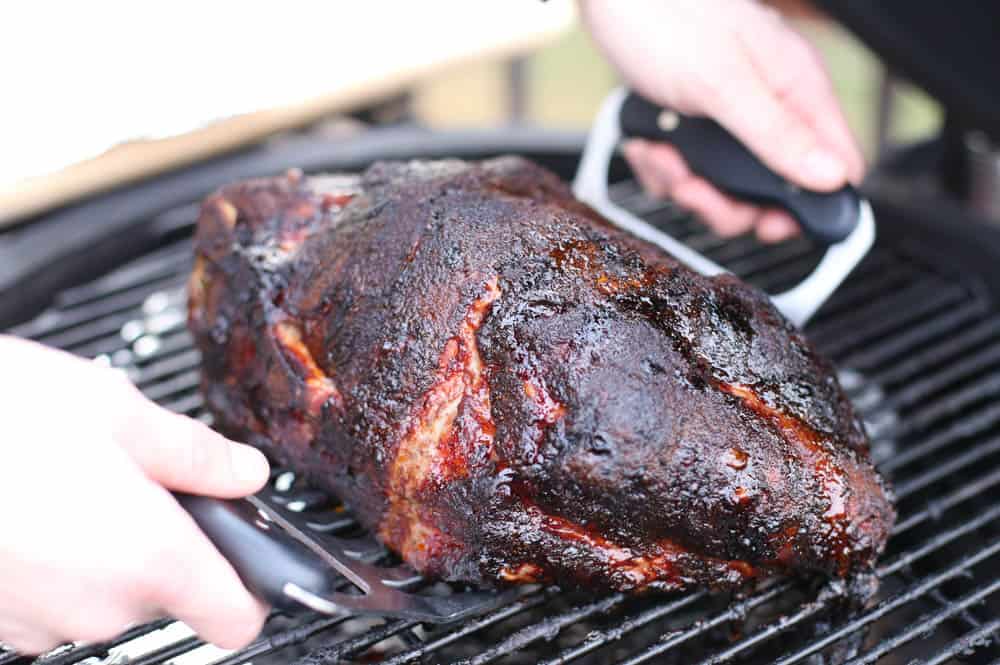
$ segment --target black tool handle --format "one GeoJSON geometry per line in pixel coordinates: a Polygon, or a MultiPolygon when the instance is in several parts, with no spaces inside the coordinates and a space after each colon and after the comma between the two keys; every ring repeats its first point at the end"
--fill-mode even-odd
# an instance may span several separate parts
{"type": "Polygon", "coordinates": [[[174,493],[176,500],[190,514],[201,529],[236,571],[248,589],[256,596],[274,607],[289,611],[302,610],[301,605],[286,596],[283,590],[288,582],[319,595],[329,592],[331,576],[329,568],[321,559],[275,525],[267,525],[252,504],[244,500],[226,500],[179,493],[174,493]]]}
{"type": "Polygon", "coordinates": [[[826,245],[837,243],[846,238],[859,222],[860,196],[850,184],[829,194],[801,189],[791,184],[762,163],[746,146],[716,122],[708,118],[685,116],[658,106],[630,91],[622,105],[619,118],[623,136],[669,142],[681,153],[691,170],[734,197],[786,209],[809,236],[826,245]]]}

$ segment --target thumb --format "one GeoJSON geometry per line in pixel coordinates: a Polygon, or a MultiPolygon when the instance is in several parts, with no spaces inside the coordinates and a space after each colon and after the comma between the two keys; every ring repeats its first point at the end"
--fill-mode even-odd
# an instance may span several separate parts
{"type": "Polygon", "coordinates": [[[788,180],[808,189],[831,192],[847,183],[849,166],[838,153],[827,147],[814,128],[779,99],[766,82],[761,79],[752,68],[748,67],[742,76],[738,76],[706,111],[750,148],[767,166],[788,180]]]}
{"type": "Polygon", "coordinates": [[[231,441],[196,420],[163,409],[135,391],[122,422],[116,431],[115,438],[151,479],[169,489],[196,494],[226,498],[247,496],[259,490],[267,482],[269,474],[268,462],[261,452],[250,446],[231,441]]]}

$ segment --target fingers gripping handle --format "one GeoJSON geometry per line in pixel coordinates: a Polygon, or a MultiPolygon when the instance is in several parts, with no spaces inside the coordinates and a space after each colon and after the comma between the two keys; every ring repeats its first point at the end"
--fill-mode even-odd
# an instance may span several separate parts
{"type": "Polygon", "coordinates": [[[826,195],[793,188],[762,164],[745,146],[712,121],[684,117],[659,108],[622,88],[610,94],[599,111],[590,135],[573,185],[574,193],[619,226],[660,247],[688,266],[706,275],[725,273],[725,269],[610,201],[607,188],[608,165],[622,135],[670,141],[678,148],[694,171],[737,197],[782,207],[789,211],[811,237],[829,246],[826,254],[811,274],[795,287],[784,293],[772,296],[775,306],[798,327],[804,325],[868,251],[874,241],[874,221],[870,208],[851,186],[826,195]]]}
{"type": "Polygon", "coordinates": [[[760,204],[781,207],[788,211],[808,235],[825,245],[843,241],[857,225],[860,200],[856,190],[849,185],[831,193],[819,193],[798,188],[768,168],[742,143],[715,121],[704,117],[689,117],[659,107],[634,93],[629,93],[622,103],[620,114],[621,130],[624,136],[669,142],[680,152],[691,170],[734,197],[760,204]]]}
{"type": "Polygon", "coordinates": [[[320,596],[330,590],[328,567],[304,546],[265,520],[251,503],[245,500],[226,500],[179,493],[174,493],[175,499],[192,517],[201,530],[230,563],[246,586],[252,593],[272,606],[288,611],[300,611],[303,607],[286,593],[286,587],[290,584],[320,596]]]}

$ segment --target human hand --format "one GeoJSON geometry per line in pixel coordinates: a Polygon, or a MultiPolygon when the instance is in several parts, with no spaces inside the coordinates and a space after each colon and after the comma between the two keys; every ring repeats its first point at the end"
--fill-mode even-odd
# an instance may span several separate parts
{"type": "MultiPolygon", "coordinates": [[[[764,163],[788,180],[808,189],[831,192],[849,182],[858,183],[865,172],[862,155],[850,132],[818,53],[772,9],[748,0],[581,0],[581,10],[594,39],[632,87],[648,99],[688,115],[709,115],[746,144],[764,163]]],[[[680,154],[669,144],[632,139],[624,144],[624,152],[644,188],[653,196],[669,196],[681,205],[699,214],[716,232],[727,237],[755,229],[759,239],[772,243],[797,233],[797,225],[787,213],[774,209],[762,209],[726,196],[702,178],[691,173],[680,154]]]]}
{"type": "Polygon", "coordinates": [[[267,609],[249,593],[232,569],[166,489],[223,497],[239,497],[258,491],[268,479],[268,465],[260,451],[225,439],[199,422],[162,409],[142,396],[120,373],[27,341],[0,336],[0,404],[4,410],[2,448],[4,476],[0,491],[0,640],[26,653],[37,653],[68,641],[104,641],[135,624],[167,614],[185,622],[207,640],[229,649],[244,645],[259,635],[267,609]]]}

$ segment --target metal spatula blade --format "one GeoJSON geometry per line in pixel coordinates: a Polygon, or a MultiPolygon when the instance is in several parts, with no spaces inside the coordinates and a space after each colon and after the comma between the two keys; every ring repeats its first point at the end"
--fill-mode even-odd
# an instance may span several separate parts
{"type": "Polygon", "coordinates": [[[406,565],[386,567],[373,565],[369,559],[382,553],[381,548],[375,549],[310,529],[299,514],[257,496],[235,501],[175,493],[176,499],[234,568],[250,591],[272,606],[287,610],[307,608],[326,614],[374,615],[437,623],[447,623],[483,613],[514,599],[519,591],[464,591],[439,596],[415,591],[425,580],[406,565]]]}

